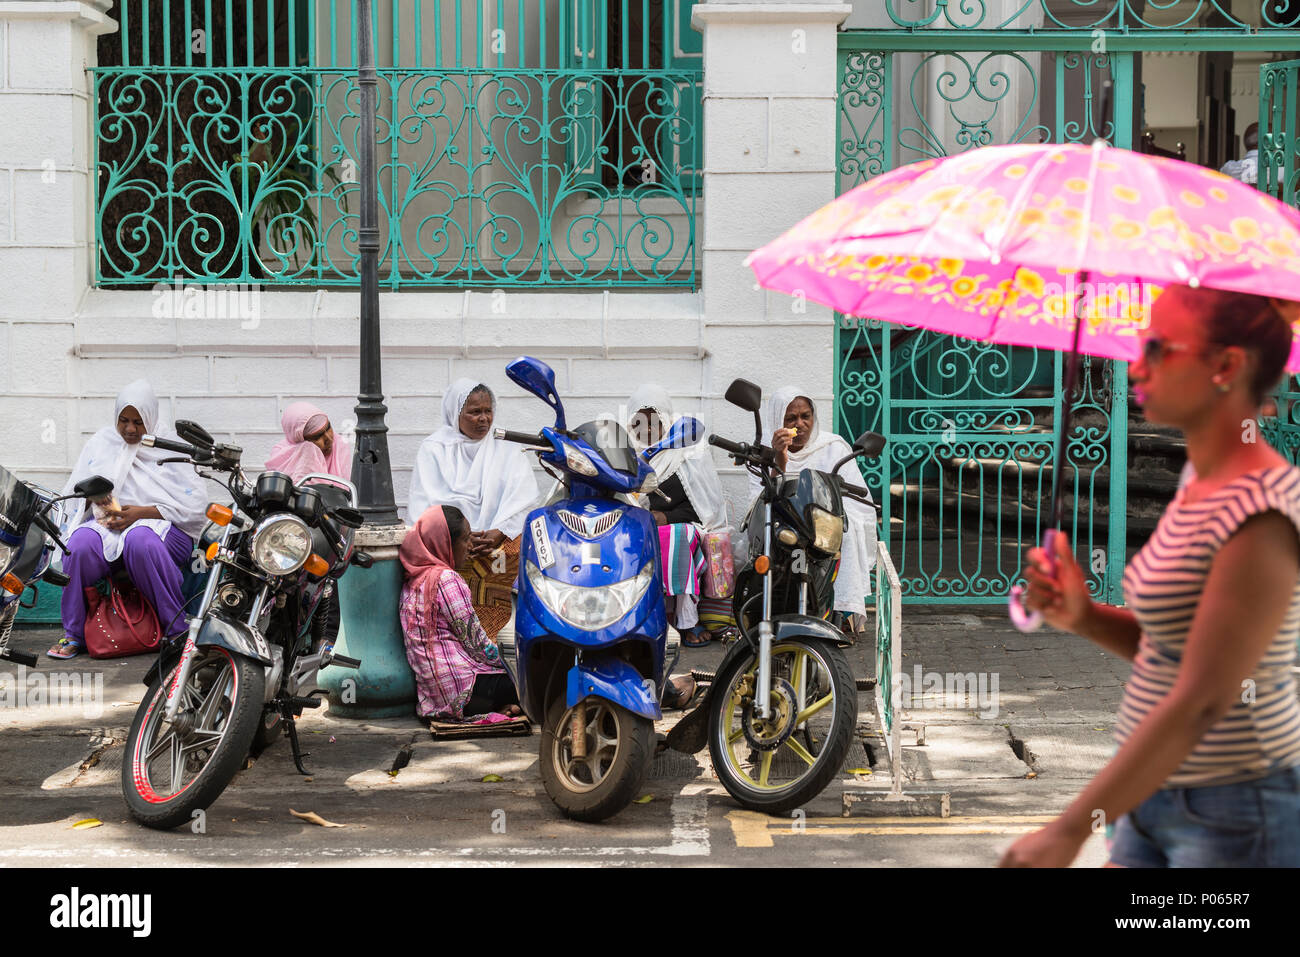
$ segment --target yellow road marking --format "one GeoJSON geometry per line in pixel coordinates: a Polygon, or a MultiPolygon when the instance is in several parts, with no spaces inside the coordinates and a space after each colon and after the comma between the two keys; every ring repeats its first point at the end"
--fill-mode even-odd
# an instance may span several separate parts
{"type": "Polygon", "coordinates": [[[902,817],[856,818],[829,817],[800,819],[787,819],[750,811],[737,810],[727,813],[737,847],[773,847],[775,835],[817,834],[837,836],[852,835],[1010,835],[1028,833],[1055,819],[1057,815],[959,816],[946,818],[932,817],[902,817]]]}

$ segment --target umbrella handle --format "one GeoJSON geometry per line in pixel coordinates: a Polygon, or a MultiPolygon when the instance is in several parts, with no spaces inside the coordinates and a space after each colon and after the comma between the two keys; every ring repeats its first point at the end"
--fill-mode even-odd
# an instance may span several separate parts
{"type": "MultiPolygon", "coordinates": [[[[1036,611],[1031,612],[1025,608],[1023,602],[1024,590],[1023,586],[1016,586],[1011,589],[1008,601],[1008,613],[1013,626],[1019,631],[1025,633],[1037,630],[1044,621],[1042,614],[1036,611]]],[[[1049,570],[1055,574],[1055,562],[1052,556],[1055,550],[1055,537],[1061,533],[1058,529],[1050,528],[1044,534],[1041,547],[1049,564],[1049,570]]]]}

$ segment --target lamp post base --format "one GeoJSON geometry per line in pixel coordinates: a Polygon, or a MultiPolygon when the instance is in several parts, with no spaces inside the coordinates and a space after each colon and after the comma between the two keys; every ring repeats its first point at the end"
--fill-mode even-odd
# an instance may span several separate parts
{"type": "Polygon", "coordinates": [[[359,669],[327,668],[320,673],[319,685],[328,691],[330,715],[352,719],[415,716],[416,681],[407,661],[399,615],[400,593],[404,576],[397,552],[407,528],[401,523],[394,525],[365,525],[356,531],[356,547],[374,558],[372,568],[351,567],[338,582],[340,601],[340,630],[335,645],[338,653],[361,660],[359,669]]]}

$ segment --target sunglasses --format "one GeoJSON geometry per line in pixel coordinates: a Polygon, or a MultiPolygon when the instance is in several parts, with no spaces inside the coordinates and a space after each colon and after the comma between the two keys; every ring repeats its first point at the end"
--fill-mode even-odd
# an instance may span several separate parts
{"type": "Polygon", "coordinates": [[[1147,338],[1142,345],[1142,355],[1144,363],[1148,365],[1158,365],[1169,353],[1192,351],[1197,347],[1187,343],[1170,342],[1158,337],[1153,336],[1147,338]]]}

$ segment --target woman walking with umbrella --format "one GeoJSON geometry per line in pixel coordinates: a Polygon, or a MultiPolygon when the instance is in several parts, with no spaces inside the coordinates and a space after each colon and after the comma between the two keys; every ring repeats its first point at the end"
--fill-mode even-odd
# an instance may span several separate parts
{"type": "Polygon", "coordinates": [[[748,258],[761,284],[811,297],[844,313],[882,318],[985,341],[1068,350],[1044,549],[1031,550],[1027,594],[1012,593],[1012,621],[1028,630],[1037,618],[1080,633],[1135,663],[1117,726],[1119,753],[1054,824],[1015,842],[1003,860],[1010,866],[1065,866],[1099,823],[1117,821],[1114,863],[1145,866],[1300,865],[1300,715],[1292,666],[1300,633],[1300,472],[1257,437],[1256,415],[1283,370],[1300,371],[1300,344],[1292,340],[1300,289],[1300,213],[1221,174],[1187,163],[1110,148],[1100,139],[1087,147],[1074,144],[993,147],[891,170],[843,196],[748,258]],[[1169,506],[1151,540],[1125,573],[1126,610],[1094,604],[1061,528],[1072,400],[1081,353],[1129,361],[1147,417],[1183,430],[1193,475],[1169,506]],[[1076,295],[1058,296],[1052,287],[1076,275],[1076,295]],[[1091,278],[1125,293],[1094,297],[1091,278]],[[1149,311],[1131,307],[1164,288],[1149,311]]]}
{"type": "Polygon", "coordinates": [[[1151,538],[1124,574],[1125,609],[1092,602],[1084,578],[1062,535],[1050,563],[1039,549],[1031,550],[1026,605],[1055,627],[1078,634],[1133,662],[1115,731],[1120,750],[1076,800],[1050,825],[1017,841],[1003,856],[1004,866],[1066,866],[1098,823],[1116,821],[1111,863],[1123,866],[1300,866],[1300,709],[1292,667],[1300,628],[1300,471],[1255,435],[1254,422],[1266,393],[1276,385],[1291,347],[1291,328],[1273,304],[1264,297],[1174,286],[1157,299],[1141,357],[1130,368],[1147,420],[1181,429],[1194,476],[1171,501],[1151,538]]]}

